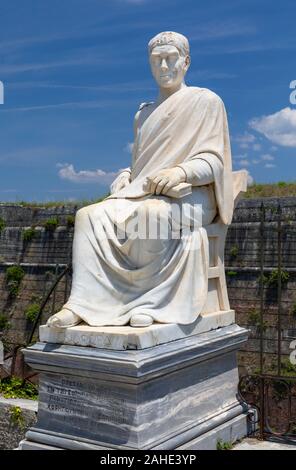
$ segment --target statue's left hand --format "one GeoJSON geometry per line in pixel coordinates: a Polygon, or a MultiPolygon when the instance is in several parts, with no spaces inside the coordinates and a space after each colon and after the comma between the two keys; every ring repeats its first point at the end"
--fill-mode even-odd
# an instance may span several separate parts
{"type": "Polygon", "coordinates": [[[130,184],[130,172],[126,171],[122,171],[113,182],[110,187],[110,191],[112,195],[114,193],[118,191],[119,191],[124,188],[130,184]]]}
{"type": "Polygon", "coordinates": [[[179,184],[186,181],[186,173],[182,168],[178,167],[173,167],[175,168],[161,170],[157,175],[148,177],[146,185],[146,189],[153,194],[166,194],[170,189],[179,184]]]}

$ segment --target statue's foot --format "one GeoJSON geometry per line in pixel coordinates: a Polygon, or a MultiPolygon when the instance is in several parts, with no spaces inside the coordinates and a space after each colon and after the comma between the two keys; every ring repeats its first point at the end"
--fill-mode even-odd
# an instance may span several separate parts
{"type": "Polygon", "coordinates": [[[47,324],[45,324],[49,327],[62,328],[72,327],[80,323],[81,322],[81,318],[73,312],[67,309],[63,309],[48,319],[47,324]]]}
{"type": "Polygon", "coordinates": [[[135,327],[147,327],[153,324],[153,319],[150,315],[144,314],[134,314],[136,315],[132,315],[130,321],[130,326],[135,327]]]}

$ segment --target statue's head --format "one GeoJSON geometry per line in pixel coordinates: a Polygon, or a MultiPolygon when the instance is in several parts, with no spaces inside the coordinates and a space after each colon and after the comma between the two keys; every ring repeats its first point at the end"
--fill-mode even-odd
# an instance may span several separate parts
{"type": "Polygon", "coordinates": [[[180,33],[170,32],[161,32],[151,39],[148,45],[150,62],[152,73],[156,81],[161,88],[171,88],[179,86],[183,81],[190,64],[189,45],[188,39],[180,33]]]}

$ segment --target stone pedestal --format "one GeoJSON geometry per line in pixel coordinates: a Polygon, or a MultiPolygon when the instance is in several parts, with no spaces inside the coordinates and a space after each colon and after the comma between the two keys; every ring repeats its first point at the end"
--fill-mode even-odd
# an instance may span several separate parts
{"type": "Polygon", "coordinates": [[[188,449],[214,449],[219,439],[223,441],[233,441],[247,435],[246,412],[237,399],[238,373],[237,369],[236,352],[247,339],[247,331],[234,324],[208,332],[177,339],[170,342],[142,349],[119,350],[41,342],[24,350],[26,362],[40,373],[40,392],[37,424],[27,432],[26,438],[20,445],[21,449],[188,449]]]}

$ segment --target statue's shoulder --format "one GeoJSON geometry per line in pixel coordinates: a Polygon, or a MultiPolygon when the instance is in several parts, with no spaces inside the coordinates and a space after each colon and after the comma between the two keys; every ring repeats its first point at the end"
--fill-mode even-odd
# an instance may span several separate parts
{"type": "Polygon", "coordinates": [[[134,122],[134,129],[136,133],[138,127],[142,125],[142,124],[145,120],[149,114],[150,110],[150,107],[155,103],[153,102],[143,102],[145,103],[141,103],[135,115],[134,122]]]}
{"type": "Polygon", "coordinates": [[[138,111],[140,111],[145,108],[154,104],[154,102],[144,102],[140,104],[138,111]]]}
{"type": "Polygon", "coordinates": [[[219,104],[223,102],[219,95],[218,95],[210,89],[197,87],[190,87],[193,96],[205,103],[219,104]]]}

